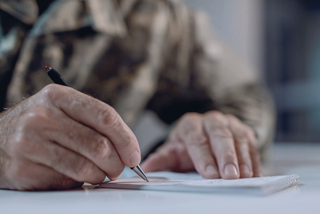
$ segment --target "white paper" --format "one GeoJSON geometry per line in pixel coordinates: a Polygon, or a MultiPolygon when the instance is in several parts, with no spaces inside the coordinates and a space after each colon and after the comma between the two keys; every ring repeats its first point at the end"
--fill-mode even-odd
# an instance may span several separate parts
{"type": "Polygon", "coordinates": [[[265,194],[269,194],[298,184],[299,180],[299,176],[295,175],[274,176],[228,180],[220,179],[203,179],[199,174],[193,173],[183,173],[161,172],[149,173],[147,175],[150,182],[147,182],[138,177],[127,178],[105,183],[99,185],[100,188],[125,189],[144,190],[176,191],[203,192],[246,192],[249,190],[252,192],[259,192],[265,194]]]}

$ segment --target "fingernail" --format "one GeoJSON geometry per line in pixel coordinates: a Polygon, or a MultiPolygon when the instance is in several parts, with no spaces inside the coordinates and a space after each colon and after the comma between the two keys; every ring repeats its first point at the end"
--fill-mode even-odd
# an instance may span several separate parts
{"type": "Polygon", "coordinates": [[[218,174],[218,173],[214,166],[210,165],[208,165],[205,170],[207,175],[213,176],[218,174]]]}
{"type": "Polygon", "coordinates": [[[130,162],[131,166],[136,166],[140,163],[140,159],[141,159],[140,155],[136,150],[132,155],[130,159],[130,162]]]}
{"type": "Polygon", "coordinates": [[[236,169],[235,165],[231,164],[227,164],[224,169],[224,174],[230,176],[237,176],[238,174],[237,167],[236,169]]]}
{"type": "Polygon", "coordinates": [[[247,165],[243,164],[240,166],[240,172],[242,175],[243,176],[252,176],[252,172],[247,165]]]}
{"type": "Polygon", "coordinates": [[[263,177],[263,173],[261,172],[257,172],[259,173],[255,173],[254,176],[255,177],[263,177]]]}

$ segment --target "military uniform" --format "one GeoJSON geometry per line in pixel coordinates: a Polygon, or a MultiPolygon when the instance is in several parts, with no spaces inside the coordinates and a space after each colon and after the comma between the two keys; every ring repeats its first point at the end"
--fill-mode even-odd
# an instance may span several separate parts
{"type": "Polygon", "coordinates": [[[198,112],[203,113],[210,110],[216,110],[234,115],[253,128],[258,138],[259,148],[265,148],[272,139],[274,124],[274,116],[272,100],[260,80],[259,74],[253,71],[240,60],[210,32],[210,28],[203,14],[189,9],[179,0],[126,0],[121,2],[114,0],[55,0],[45,12],[38,16],[38,7],[35,0],[0,0],[0,92],[1,98],[0,107],[9,106],[18,102],[25,97],[32,95],[51,82],[43,70],[44,65],[49,65],[59,71],[67,82],[73,87],[105,102],[114,107],[129,126],[133,125],[140,113],[146,109],[154,111],[164,122],[171,124],[186,112],[198,112]]]}

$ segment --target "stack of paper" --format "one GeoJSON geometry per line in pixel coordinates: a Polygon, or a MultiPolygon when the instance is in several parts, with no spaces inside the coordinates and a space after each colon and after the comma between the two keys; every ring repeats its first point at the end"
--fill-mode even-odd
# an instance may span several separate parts
{"type": "Polygon", "coordinates": [[[184,173],[162,172],[157,172],[155,173],[148,173],[147,175],[150,182],[143,181],[141,178],[137,177],[122,179],[115,181],[107,182],[99,185],[100,188],[124,189],[143,190],[173,191],[203,192],[216,193],[228,193],[251,194],[262,194],[264,195],[273,193],[297,185],[299,182],[299,175],[272,176],[268,177],[262,177],[238,179],[233,180],[215,179],[203,179],[199,174],[193,173],[184,173]]]}

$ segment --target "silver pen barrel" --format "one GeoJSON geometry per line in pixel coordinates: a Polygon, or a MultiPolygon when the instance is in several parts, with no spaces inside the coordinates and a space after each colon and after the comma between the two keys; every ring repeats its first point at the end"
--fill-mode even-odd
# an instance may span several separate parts
{"type": "Polygon", "coordinates": [[[148,182],[149,182],[148,178],[147,177],[139,165],[138,166],[130,168],[132,170],[139,176],[144,180],[148,182]]]}

